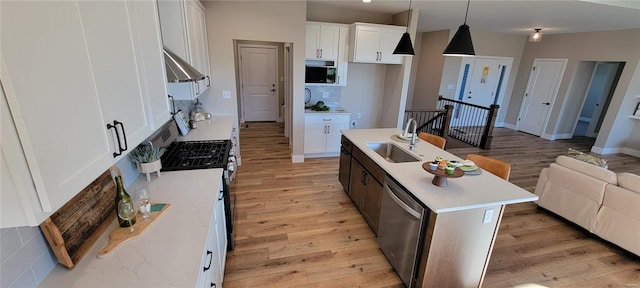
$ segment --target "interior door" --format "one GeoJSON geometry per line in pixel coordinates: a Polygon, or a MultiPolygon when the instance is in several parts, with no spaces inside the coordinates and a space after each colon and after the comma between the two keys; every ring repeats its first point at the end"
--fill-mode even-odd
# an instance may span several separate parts
{"type": "Polygon", "coordinates": [[[499,78],[501,74],[501,69],[504,69],[504,65],[501,65],[500,60],[484,58],[475,59],[472,70],[470,82],[464,94],[462,101],[473,104],[479,105],[484,107],[488,107],[493,103],[499,78]]]}
{"type": "Polygon", "coordinates": [[[277,71],[276,60],[277,54],[276,47],[240,47],[241,60],[240,58],[241,65],[242,85],[242,105],[244,121],[277,121],[277,71]]]}
{"type": "Polygon", "coordinates": [[[521,108],[518,120],[517,130],[540,136],[547,122],[550,110],[557,94],[562,78],[567,61],[566,59],[535,59],[521,108]]]}

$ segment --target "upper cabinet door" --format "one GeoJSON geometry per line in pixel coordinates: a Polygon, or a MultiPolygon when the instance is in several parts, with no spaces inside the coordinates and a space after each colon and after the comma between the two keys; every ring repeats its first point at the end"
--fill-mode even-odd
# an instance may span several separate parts
{"type": "Polygon", "coordinates": [[[332,26],[325,25],[321,26],[319,46],[320,54],[320,59],[331,60],[336,61],[338,57],[338,47],[340,35],[340,29],[336,26],[332,26]]]}
{"type": "Polygon", "coordinates": [[[105,125],[115,120],[122,123],[122,127],[118,127],[121,139],[126,136],[127,144],[139,143],[153,132],[145,114],[145,99],[141,96],[143,92],[142,81],[139,71],[138,59],[134,45],[133,39],[138,39],[136,23],[131,21],[129,17],[133,14],[132,2],[116,1],[79,1],[78,5],[85,35],[87,47],[103,116],[106,121],[105,125]]]}
{"type": "Polygon", "coordinates": [[[397,55],[393,55],[393,52],[405,30],[405,27],[389,25],[372,24],[362,23],[356,23],[351,25],[351,34],[350,61],[354,62],[384,64],[402,64],[403,56],[397,55]]]}
{"type": "Polygon", "coordinates": [[[312,22],[307,22],[306,29],[306,44],[305,51],[306,59],[313,60],[324,60],[336,62],[338,59],[340,32],[340,26],[332,23],[312,22]]]}
{"type": "Polygon", "coordinates": [[[402,36],[405,31],[404,28],[382,28],[381,31],[380,47],[381,51],[381,57],[380,61],[389,64],[401,64],[404,56],[398,55],[394,55],[393,52],[402,36]]]}
{"type": "Polygon", "coordinates": [[[81,24],[82,19],[76,2],[68,1],[43,2],[23,1],[1,1],[0,5],[2,33],[0,39],[3,64],[0,70],[1,79],[16,127],[34,183],[40,197],[41,211],[52,212],[76,194],[113,163],[113,153],[115,148],[105,125],[109,120],[103,119],[100,100],[91,65],[91,61],[81,24]]]}
{"type": "Polygon", "coordinates": [[[205,79],[199,81],[186,83],[167,83],[168,93],[173,96],[176,100],[194,100],[200,95],[207,91],[211,84],[206,23],[206,15],[204,7],[196,0],[162,0],[157,3],[160,17],[162,40],[165,46],[174,52],[190,64],[200,72],[205,75],[205,79]]]}
{"type": "Polygon", "coordinates": [[[313,24],[307,23],[306,28],[306,36],[305,51],[306,59],[318,59],[320,55],[319,47],[320,35],[320,24],[313,24]]]}
{"type": "Polygon", "coordinates": [[[372,26],[356,26],[354,31],[352,29],[352,50],[353,48],[351,60],[354,62],[377,63],[380,55],[380,50],[379,48],[381,36],[381,31],[378,27],[372,26]]]}

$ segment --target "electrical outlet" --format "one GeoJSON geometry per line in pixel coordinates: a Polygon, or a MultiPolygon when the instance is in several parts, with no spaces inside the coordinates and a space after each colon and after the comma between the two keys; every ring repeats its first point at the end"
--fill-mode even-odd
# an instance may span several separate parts
{"type": "Polygon", "coordinates": [[[323,92],[322,97],[322,98],[327,99],[325,98],[329,98],[329,92],[323,92]]]}
{"type": "Polygon", "coordinates": [[[484,214],[483,221],[483,223],[491,223],[494,212],[494,209],[487,209],[484,214]]]}
{"type": "Polygon", "coordinates": [[[362,116],[362,114],[361,113],[357,113],[357,117],[359,120],[362,116]]]}
{"type": "Polygon", "coordinates": [[[222,91],[222,97],[225,99],[230,99],[231,97],[231,92],[226,90],[224,91],[222,91]]]}
{"type": "Polygon", "coordinates": [[[447,88],[449,90],[454,90],[455,89],[455,85],[448,85],[447,88]]]}

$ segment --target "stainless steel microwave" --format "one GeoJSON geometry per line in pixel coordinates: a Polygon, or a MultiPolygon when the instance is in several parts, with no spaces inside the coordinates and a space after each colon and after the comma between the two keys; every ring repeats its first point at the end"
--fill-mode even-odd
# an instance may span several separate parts
{"type": "Polygon", "coordinates": [[[306,66],[305,75],[305,83],[311,83],[332,84],[336,83],[336,67],[314,66],[306,66]]]}

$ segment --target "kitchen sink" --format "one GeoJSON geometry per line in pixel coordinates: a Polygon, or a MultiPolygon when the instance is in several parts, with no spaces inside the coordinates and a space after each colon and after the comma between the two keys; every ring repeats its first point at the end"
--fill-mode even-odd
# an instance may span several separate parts
{"type": "Polygon", "coordinates": [[[377,142],[375,143],[365,143],[368,147],[383,157],[387,161],[393,163],[416,162],[421,161],[421,159],[402,149],[398,146],[393,143],[389,142],[377,142]]]}

